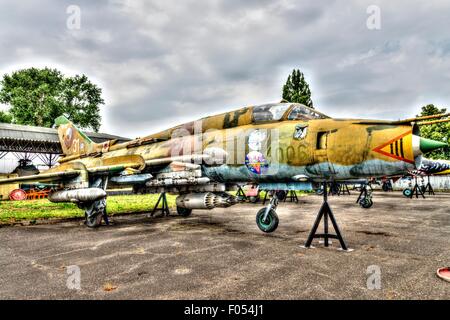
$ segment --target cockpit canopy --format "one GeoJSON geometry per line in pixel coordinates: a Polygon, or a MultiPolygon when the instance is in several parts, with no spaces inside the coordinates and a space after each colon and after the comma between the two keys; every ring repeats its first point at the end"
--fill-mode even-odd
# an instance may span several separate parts
{"type": "MultiPolygon", "coordinates": [[[[329,117],[321,113],[302,104],[296,103],[272,103],[262,105],[246,107],[236,110],[203,118],[195,122],[189,122],[163,131],[146,137],[142,138],[140,142],[145,141],[151,141],[168,140],[173,136],[173,132],[181,129],[184,133],[195,134],[194,129],[198,127],[199,122],[203,133],[210,129],[224,129],[252,124],[258,124],[289,120],[294,121],[304,121],[329,118],[329,117]]],[[[299,133],[299,137],[303,136],[299,133]]]]}
{"type": "Polygon", "coordinates": [[[275,103],[273,104],[268,104],[256,106],[253,107],[252,119],[254,123],[260,123],[278,121],[282,119],[289,109],[289,113],[287,116],[286,120],[303,120],[324,119],[329,117],[308,107],[304,105],[296,103],[275,103]]]}
{"type": "Polygon", "coordinates": [[[329,117],[315,110],[300,104],[294,104],[287,118],[289,120],[305,120],[322,119],[329,118],[329,117]]]}

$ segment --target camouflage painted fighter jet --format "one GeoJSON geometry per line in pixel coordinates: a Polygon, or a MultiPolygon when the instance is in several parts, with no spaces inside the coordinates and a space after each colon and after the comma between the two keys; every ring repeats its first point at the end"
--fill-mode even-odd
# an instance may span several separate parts
{"type": "Polygon", "coordinates": [[[450,161],[446,160],[435,160],[423,158],[421,165],[418,169],[413,171],[412,174],[417,175],[449,175],[450,173],[450,161]]]}
{"type": "MultiPolygon", "coordinates": [[[[49,196],[51,202],[72,202],[85,211],[86,223],[89,227],[99,227],[106,208],[106,189],[108,185],[130,185],[136,192],[153,193],[164,192],[178,194],[176,201],[178,215],[189,216],[193,209],[212,209],[216,207],[227,207],[237,203],[236,198],[226,191],[235,190],[236,185],[246,183],[258,184],[264,190],[311,190],[313,182],[347,180],[404,174],[420,166],[423,153],[445,146],[445,143],[420,138],[417,121],[448,116],[441,115],[396,121],[333,119],[317,111],[300,104],[290,103],[276,103],[247,107],[184,124],[146,137],[119,144],[114,141],[97,144],[93,142],[64,117],[57,118],[56,123],[63,151],[60,165],[38,175],[1,180],[0,183],[23,182],[50,182],[59,184],[60,188],[49,196]]],[[[256,220],[259,228],[265,232],[273,232],[278,226],[275,201],[258,211],[256,220]]]]}

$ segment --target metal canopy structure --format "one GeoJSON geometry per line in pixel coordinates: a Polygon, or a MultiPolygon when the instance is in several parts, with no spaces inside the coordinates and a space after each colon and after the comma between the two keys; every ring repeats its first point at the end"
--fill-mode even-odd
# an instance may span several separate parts
{"type": "MultiPolygon", "coordinates": [[[[57,130],[50,128],[8,124],[0,123],[0,158],[4,152],[14,152],[44,154],[61,154],[62,152],[58,136],[57,130]]],[[[98,133],[92,133],[88,132],[85,134],[95,142],[104,142],[104,141],[117,139],[119,143],[129,141],[130,139],[113,135],[98,133]]]]}
{"type": "MultiPolygon", "coordinates": [[[[54,165],[59,156],[62,152],[57,131],[56,129],[40,127],[0,123],[0,160],[8,153],[12,153],[17,159],[25,159],[32,160],[38,157],[45,164],[50,167],[54,165]]],[[[118,136],[108,134],[87,132],[86,135],[92,140],[97,143],[116,139],[119,143],[129,141],[130,139],[118,136]]]]}

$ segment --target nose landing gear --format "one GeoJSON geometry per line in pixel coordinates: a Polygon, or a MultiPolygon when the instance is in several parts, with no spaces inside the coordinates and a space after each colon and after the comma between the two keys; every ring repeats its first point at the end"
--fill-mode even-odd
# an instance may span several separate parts
{"type": "Polygon", "coordinates": [[[268,206],[259,210],[256,216],[256,224],[260,230],[266,233],[271,233],[277,229],[279,223],[279,219],[276,213],[276,209],[281,198],[286,195],[284,191],[276,191],[270,201],[268,206]]]}
{"type": "Polygon", "coordinates": [[[267,208],[263,208],[258,211],[258,212],[256,216],[256,221],[258,228],[262,231],[266,233],[270,233],[276,230],[277,227],[279,222],[279,219],[277,215],[275,210],[271,209],[268,210],[267,215],[266,214],[267,208]]]}

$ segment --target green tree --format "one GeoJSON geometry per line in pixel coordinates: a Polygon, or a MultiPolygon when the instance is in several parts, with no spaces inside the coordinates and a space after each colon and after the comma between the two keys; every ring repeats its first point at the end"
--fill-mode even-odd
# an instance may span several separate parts
{"type": "Polygon", "coordinates": [[[303,73],[299,69],[295,70],[295,68],[288,77],[287,81],[283,87],[282,98],[287,101],[295,103],[300,103],[312,108],[313,108],[313,103],[311,99],[311,92],[309,86],[304,77],[303,73]]]}
{"type": "Polygon", "coordinates": [[[4,111],[0,111],[0,123],[11,123],[12,121],[12,117],[9,113],[4,111]]]}
{"type": "MultiPolygon", "coordinates": [[[[438,141],[443,141],[450,145],[450,123],[437,123],[430,125],[424,125],[420,126],[420,133],[422,137],[438,141]]],[[[433,159],[443,159],[450,160],[450,147],[445,147],[426,154],[425,153],[425,157],[433,159]]],[[[421,112],[418,116],[426,116],[446,113],[446,108],[439,108],[433,105],[434,104],[430,104],[422,107],[421,112]]]]}
{"type": "Polygon", "coordinates": [[[9,113],[2,111],[0,111],[0,123],[11,123],[12,121],[12,117],[9,113]]]}
{"type": "Polygon", "coordinates": [[[99,113],[101,104],[105,104],[101,96],[101,89],[94,84],[84,75],[77,75],[73,77],[66,77],[59,71],[55,69],[43,68],[45,69],[30,68],[13,72],[11,75],[5,74],[3,78],[0,82],[1,87],[0,94],[0,102],[10,105],[9,113],[12,117],[12,123],[49,127],[53,125],[54,119],[61,115],[65,115],[75,124],[84,129],[91,129],[97,132],[100,127],[101,117],[99,113]]]}

